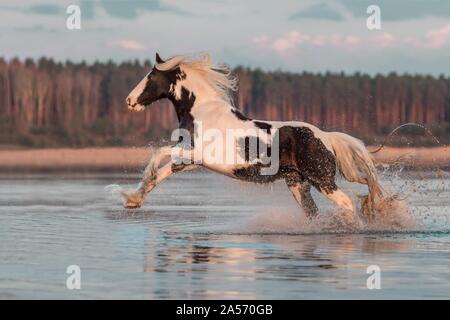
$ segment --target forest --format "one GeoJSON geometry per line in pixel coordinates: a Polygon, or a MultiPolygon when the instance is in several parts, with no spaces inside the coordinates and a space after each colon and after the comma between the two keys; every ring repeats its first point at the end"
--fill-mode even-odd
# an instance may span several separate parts
{"type": "MultiPolygon", "coordinates": [[[[143,146],[149,143],[167,140],[177,124],[176,116],[169,100],[158,102],[144,112],[134,113],[128,111],[125,102],[126,96],[150,69],[150,61],[77,63],[69,62],[56,62],[48,58],[19,60],[15,58],[8,61],[0,58],[0,146],[4,148],[16,146],[32,148],[54,147],[117,146],[143,146]]],[[[388,133],[400,123],[415,122],[426,125],[440,141],[446,143],[450,141],[450,78],[443,76],[396,74],[379,75],[332,73],[293,73],[278,71],[267,71],[238,67],[233,70],[239,77],[239,91],[235,93],[235,104],[245,114],[252,118],[270,120],[298,120],[312,123],[325,130],[339,130],[353,135],[370,144],[379,144],[388,133]]],[[[389,143],[393,145],[431,145],[436,143],[419,128],[405,128],[389,143]]]]}

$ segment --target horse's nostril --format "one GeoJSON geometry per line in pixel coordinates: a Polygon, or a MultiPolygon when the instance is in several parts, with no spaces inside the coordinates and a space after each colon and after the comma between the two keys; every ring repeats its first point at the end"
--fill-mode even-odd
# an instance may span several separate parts
{"type": "Polygon", "coordinates": [[[130,98],[126,98],[126,101],[128,105],[132,104],[129,102],[131,102],[130,98]]]}

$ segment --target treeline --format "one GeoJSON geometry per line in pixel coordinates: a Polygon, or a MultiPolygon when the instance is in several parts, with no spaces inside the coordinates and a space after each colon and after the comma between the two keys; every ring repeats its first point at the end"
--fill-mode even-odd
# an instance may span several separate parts
{"type": "MultiPolygon", "coordinates": [[[[171,130],[177,126],[175,112],[168,101],[162,101],[143,113],[129,113],[124,102],[126,96],[150,68],[150,62],[128,62],[117,64],[113,62],[88,64],[84,63],[60,63],[44,58],[37,61],[14,59],[10,61],[0,60],[0,146],[21,145],[32,147],[126,145],[131,146],[144,145],[149,142],[168,138],[171,130]]],[[[450,141],[450,78],[413,75],[399,75],[395,74],[371,76],[357,73],[352,75],[329,73],[324,74],[273,72],[266,72],[239,67],[234,70],[240,78],[240,88],[235,97],[236,105],[246,114],[254,118],[276,120],[299,120],[309,122],[327,130],[340,130],[354,135],[371,143],[377,143],[397,125],[408,122],[416,122],[426,125],[443,142],[450,141]]],[[[404,129],[393,143],[402,144],[427,144],[432,140],[419,129],[404,129]]]]}

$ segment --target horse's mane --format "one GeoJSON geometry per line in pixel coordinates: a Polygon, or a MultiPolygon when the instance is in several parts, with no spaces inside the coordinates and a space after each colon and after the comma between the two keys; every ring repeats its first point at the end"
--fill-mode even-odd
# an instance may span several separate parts
{"type": "Polygon", "coordinates": [[[182,67],[183,71],[193,72],[209,84],[218,94],[220,98],[231,105],[233,105],[233,99],[231,91],[236,91],[238,87],[238,78],[232,74],[230,68],[223,64],[213,63],[211,60],[210,55],[206,53],[203,53],[195,57],[187,56],[183,55],[175,56],[162,63],[155,65],[158,70],[164,71],[172,69],[178,66],[182,67]]]}

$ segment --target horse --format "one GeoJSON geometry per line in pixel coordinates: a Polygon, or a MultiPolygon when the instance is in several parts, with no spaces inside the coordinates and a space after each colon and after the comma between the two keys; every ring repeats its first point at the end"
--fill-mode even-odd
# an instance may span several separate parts
{"type": "Polygon", "coordinates": [[[143,205],[145,196],[168,177],[177,173],[202,167],[228,176],[235,179],[260,183],[269,183],[283,178],[295,199],[308,218],[314,218],[319,211],[311,193],[312,186],[355,219],[357,215],[355,203],[336,183],[338,172],[348,181],[368,185],[368,194],[361,197],[361,211],[369,218],[375,214],[377,205],[385,199],[386,195],[379,182],[375,165],[370,153],[362,141],[345,133],[323,131],[311,124],[298,121],[267,121],[251,119],[242,113],[234,104],[232,93],[238,89],[237,79],[226,65],[213,63],[209,55],[205,54],[196,57],[180,55],[164,60],[156,53],[155,64],[151,70],[128,95],[126,102],[128,109],[135,112],[144,110],[157,100],[166,99],[171,101],[179,122],[179,129],[197,138],[196,127],[201,124],[204,131],[210,130],[223,135],[231,129],[240,131],[225,148],[217,148],[216,153],[232,150],[241,160],[232,163],[215,161],[201,153],[201,149],[207,147],[206,142],[198,138],[183,144],[179,136],[178,144],[161,148],[155,155],[145,169],[143,177],[137,188],[132,191],[122,192],[125,208],[137,208],[143,205]],[[269,148],[268,153],[277,153],[276,162],[277,170],[268,175],[262,172],[269,166],[254,158],[250,160],[248,143],[255,138],[258,146],[264,145],[269,148]],[[173,155],[186,150],[197,157],[197,161],[182,161],[173,155]],[[160,167],[162,159],[170,155],[172,156],[168,162],[160,167]],[[262,129],[266,134],[257,137],[253,132],[262,129]],[[276,136],[278,148],[274,148],[273,142],[269,137],[276,136]]]}

